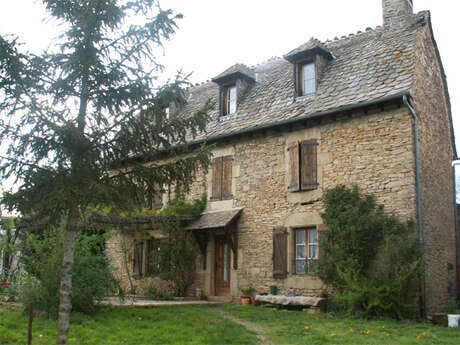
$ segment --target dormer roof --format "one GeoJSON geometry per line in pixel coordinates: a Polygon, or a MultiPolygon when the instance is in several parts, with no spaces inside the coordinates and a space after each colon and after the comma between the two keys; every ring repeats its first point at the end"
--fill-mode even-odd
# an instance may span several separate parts
{"type": "Polygon", "coordinates": [[[239,78],[244,79],[251,83],[255,81],[254,72],[248,67],[246,65],[237,63],[226,70],[217,76],[212,79],[212,81],[220,85],[233,81],[239,78]]]}
{"type": "Polygon", "coordinates": [[[325,57],[329,60],[333,60],[333,55],[331,51],[323,44],[318,40],[312,37],[309,41],[296,48],[284,56],[285,59],[292,63],[294,63],[300,60],[317,55],[321,55],[325,57]]]}

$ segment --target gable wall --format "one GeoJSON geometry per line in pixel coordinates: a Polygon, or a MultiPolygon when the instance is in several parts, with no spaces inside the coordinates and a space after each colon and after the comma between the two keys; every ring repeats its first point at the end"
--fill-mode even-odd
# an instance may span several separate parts
{"type": "Polygon", "coordinates": [[[420,148],[424,237],[426,250],[426,290],[428,310],[434,312],[444,312],[448,299],[455,299],[457,286],[455,280],[456,270],[454,202],[454,187],[453,170],[451,164],[454,153],[452,133],[452,123],[449,116],[449,107],[441,67],[433,41],[430,25],[425,25],[418,30],[416,55],[415,82],[412,90],[416,112],[419,117],[420,137],[420,148]]]}
{"type": "MultiPolygon", "coordinates": [[[[207,210],[245,207],[237,226],[239,233],[238,270],[232,270],[232,295],[239,296],[239,289],[251,285],[260,293],[269,291],[270,285],[276,285],[282,294],[288,289],[295,289],[297,293],[309,294],[319,292],[323,284],[313,275],[290,275],[285,279],[272,279],[272,231],[275,226],[286,226],[290,232],[297,227],[316,226],[321,230],[323,205],[321,199],[324,191],[339,184],[358,185],[363,192],[375,194],[379,203],[385,204],[386,209],[395,213],[403,219],[415,218],[415,168],[413,148],[412,119],[405,108],[394,108],[386,111],[375,110],[366,115],[361,113],[339,119],[335,122],[331,120],[309,128],[295,127],[290,131],[285,130],[247,136],[219,145],[215,151],[215,156],[233,154],[233,200],[208,201],[207,210]],[[293,193],[287,191],[289,167],[287,148],[294,140],[318,139],[318,179],[320,184],[317,190],[293,193]]],[[[288,268],[292,271],[293,246],[288,237],[288,268]]],[[[212,269],[213,257],[208,257],[208,275],[212,269]]],[[[205,293],[212,295],[212,288],[203,286],[205,293]]],[[[210,189],[212,173],[207,175],[208,189],[210,189]]],[[[202,281],[203,272],[199,272],[202,281]]]]}

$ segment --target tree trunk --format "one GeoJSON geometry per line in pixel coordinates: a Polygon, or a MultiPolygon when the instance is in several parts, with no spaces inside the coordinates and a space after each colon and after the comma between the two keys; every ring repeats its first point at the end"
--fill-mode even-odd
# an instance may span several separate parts
{"type": "Polygon", "coordinates": [[[133,294],[135,293],[134,285],[133,284],[130,273],[128,265],[127,252],[127,248],[125,238],[122,231],[121,230],[120,235],[122,238],[122,247],[124,258],[124,264],[128,279],[130,287],[130,293],[133,294]]]}
{"type": "Polygon", "coordinates": [[[72,307],[71,301],[72,289],[72,276],[74,260],[74,253],[76,233],[76,221],[78,220],[77,211],[71,210],[66,228],[66,233],[62,263],[60,291],[60,297],[58,321],[58,329],[56,343],[58,345],[68,345],[68,338],[70,327],[70,315],[72,307]]]}

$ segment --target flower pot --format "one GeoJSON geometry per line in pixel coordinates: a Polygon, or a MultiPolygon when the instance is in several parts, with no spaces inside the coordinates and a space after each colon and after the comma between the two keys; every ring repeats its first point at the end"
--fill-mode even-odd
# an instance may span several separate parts
{"type": "Polygon", "coordinates": [[[241,304],[244,306],[246,306],[250,304],[251,302],[251,298],[247,296],[242,296],[241,299],[241,304]]]}

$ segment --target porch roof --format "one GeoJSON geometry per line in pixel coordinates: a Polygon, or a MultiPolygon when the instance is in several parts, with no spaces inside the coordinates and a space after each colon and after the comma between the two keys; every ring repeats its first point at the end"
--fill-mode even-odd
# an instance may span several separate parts
{"type": "Polygon", "coordinates": [[[187,230],[209,230],[213,229],[224,228],[237,218],[240,214],[244,207],[238,207],[240,208],[235,208],[224,210],[210,211],[202,213],[199,218],[193,221],[184,228],[187,230]]]}

